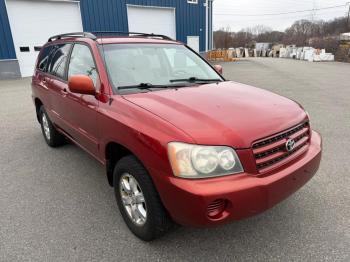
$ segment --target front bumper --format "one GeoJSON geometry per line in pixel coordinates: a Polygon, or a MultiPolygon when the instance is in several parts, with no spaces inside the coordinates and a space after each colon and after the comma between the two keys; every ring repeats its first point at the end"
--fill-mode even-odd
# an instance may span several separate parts
{"type": "Polygon", "coordinates": [[[234,220],[242,219],[262,212],[272,207],[286,198],[296,191],[311,179],[318,169],[321,160],[322,142],[319,134],[313,131],[310,145],[307,152],[301,156],[298,160],[286,166],[281,170],[275,173],[265,177],[259,177],[246,173],[235,175],[216,178],[196,180],[181,179],[171,176],[158,182],[157,185],[162,201],[173,220],[182,225],[197,226],[208,226],[222,224],[234,220]],[[209,218],[207,214],[207,206],[217,199],[223,199],[227,200],[228,204],[225,210],[220,217],[213,219],[209,218]]]}

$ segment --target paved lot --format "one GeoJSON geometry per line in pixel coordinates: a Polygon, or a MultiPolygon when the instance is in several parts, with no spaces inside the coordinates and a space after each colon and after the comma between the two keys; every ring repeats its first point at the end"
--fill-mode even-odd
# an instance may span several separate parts
{"type": "Polygon", "coordinates": [[[67,145],[58,149],[52,149],[46,146],[35,118],[34,109],[30,96],[29,80],[0,82],[0,261],[226,261],[350,261],[350,168],[349,159],[350,137],[350,64],[330,63],[315,64],[299,61],[272,59],[252,59],[224,65],[225,75],[230,79],[262,87],[297,100],[303,104],[312,117],[312,126],[323,134],[324,142],[324,155],[321,167],[317,175],[303,188],[291,197],[274,208],[260,215],[243,221],[212,229],[180,228],[153,243],[145,243],[137,239],[129,232],[117,210],[112,188],[107,185],[103,168],[87,154],[75,146],[67,145]]]}

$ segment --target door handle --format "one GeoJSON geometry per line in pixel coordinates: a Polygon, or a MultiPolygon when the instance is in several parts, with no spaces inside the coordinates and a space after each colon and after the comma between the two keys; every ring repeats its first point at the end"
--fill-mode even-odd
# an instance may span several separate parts
{"type": "Polygon", "coordinates": [[[67,89],[65,88],[61,90],[61,94],[64,96],[66,96],[68,93],[67,89]]]}
{"type": "Polygon", "coordinates": [[[46,89],[48,89],[48,80],[45,78],[44,77],[41,81],[41,86],[46,89]]]}

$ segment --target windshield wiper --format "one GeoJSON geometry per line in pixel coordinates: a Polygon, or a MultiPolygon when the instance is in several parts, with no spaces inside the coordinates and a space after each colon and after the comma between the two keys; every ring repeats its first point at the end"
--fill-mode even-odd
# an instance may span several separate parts
{"type": "Polygon", "coordinates": [[[178,82],[191,82],[189,83],[203,82],[207,83],[212,82],[219,82],[223,80],[219,79],[202,79],[195,77],[189,77],[191,78],[180,79],[176,79],[170,80],[171,83],[178,82]]]}
{"type": "Polygon", "coordinates": [[[123,86],[119,86],[118,89],[119,90],[131,89],[135,89],[135,88],[143,90],[153,88],[163,88],[165,89],[169,87],[170,86],[162,85],[155,85],[148,83],[141,83],[137,85],[123,86]]]}

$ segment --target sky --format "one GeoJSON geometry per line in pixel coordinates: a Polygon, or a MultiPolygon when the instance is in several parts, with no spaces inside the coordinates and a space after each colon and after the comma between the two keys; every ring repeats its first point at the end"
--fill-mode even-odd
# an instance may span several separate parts
{"type": "Polygon", "coordinates": [[[347,14],[349,6],[340,7],[332,9],[280,15],[271,15],[261,16],[261,14],[271,14],[291,12],[305,10],[321,8],[341,5],[345,5],[349,0],[214,0],[213,5],[213,21],[215,30],[222,28],[230,27],[231,31],[238,31],[244,28],[251,27],[257,25],[265,25],[275,30],[283,31],[295,21],[300,19],[329,20],[336,17],[348,15],[347,14]]]}

